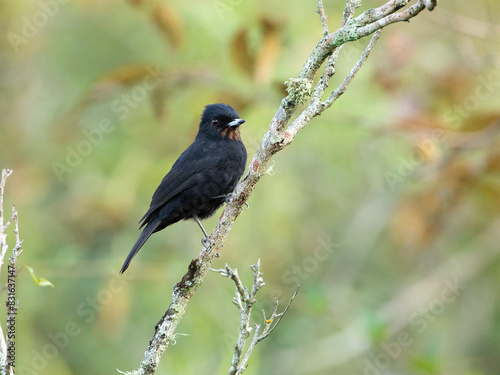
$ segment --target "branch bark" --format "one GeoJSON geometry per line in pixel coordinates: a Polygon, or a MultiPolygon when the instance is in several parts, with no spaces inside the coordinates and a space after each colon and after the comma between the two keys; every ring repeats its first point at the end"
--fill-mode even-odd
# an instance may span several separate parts
{"type": "Polygon", "coordinates": [[[289,95],[282,100],[256,153],[250,163],[248,171],[233,193],[231,200],[224,210],[214,231],[197,257],[190,262],[187,272],[173,288],[172,301],[167,311],[155,327],[155,331],[136,374],[154,374],[161,358],[174,336],[175,329],[185,314],[189,301],[202,283],[212,263],[230,232],[235,221],[259,180],[265,173],[272,156],[290,144],[301,129],[307,125],[312,118],[319,115],[328,108],[343,94],[354,77],[368,57],[377,40],[381,29],[393,23],[407,21],[425,9],[427,3],[436,5],[436,0],[419,0],[413,5],[399,12],[409,4],[412,0],[392,0],[377,8],[367,10],[357,17],[353,17],[355,9],[361,4],[361,0],[347,0],[341,25],[336,31],[328,34],[327,20],[322,2],[318,0],[318,10],[324,35],[314,48],[304,65],[298,77],[287,82],[289,95]],[[328,86],[329,81],[335,72],[335,64],[342,45],[375,33],[375,34],[353,69],[342,83],[326,100],[321,101],[328,86]],[[287,125],[301,103],[307,104],[307,108],[292,122],[287,125]],[[314,78],[326,60],[325,69],[315,88],[312,84],[314,78]]]}

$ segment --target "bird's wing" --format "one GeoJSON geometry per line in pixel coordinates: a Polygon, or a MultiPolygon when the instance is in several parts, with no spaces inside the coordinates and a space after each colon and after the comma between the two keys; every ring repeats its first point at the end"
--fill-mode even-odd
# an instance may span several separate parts
{"type": "Polygon", "coordinates": [[[153,195],[150,207],[139,223],[143,225],[144,220],[156,210],[166,203],[175,196],[196,184],[199,177],[200,172],[205,171],[213,167],[216,162],[216,158],[212,156],[202,155],[191,153],[188,148],[179,158],[174,164],[172,168],[162,181],[153,195]]]}

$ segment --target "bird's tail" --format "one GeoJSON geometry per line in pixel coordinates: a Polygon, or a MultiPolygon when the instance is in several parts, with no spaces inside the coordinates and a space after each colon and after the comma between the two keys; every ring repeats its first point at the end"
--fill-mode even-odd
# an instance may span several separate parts
{"type": "Polygon", "coordinates": [[[133,258],[142,247],[158,226],[160,222],[149,222],[140,235],[127,257],[120,271],[120,274],[124,273],[127,269],[129,267],[130,263],[133,258]]]}

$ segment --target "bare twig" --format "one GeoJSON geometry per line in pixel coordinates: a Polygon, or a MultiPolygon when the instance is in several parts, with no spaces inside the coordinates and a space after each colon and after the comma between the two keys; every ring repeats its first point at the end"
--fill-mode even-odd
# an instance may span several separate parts
{"type": "MultiPolygon", "coordinates": [[[[262,332],[260,332],[261,325],[257,323],[254,327],[254,335],[251,342],[249,347],[246,353],[237,369],[236,375],[242,374],[247,367],[247,363],[256,345],[267,337],[272,333],[288,310],[292,302],[296,296],[299,290],[300,285],[293,294],[284,310],[280,313],[277,313],[278,305],[278,301],[279,300],[275,299],[275,305],[271,317],[267,319],[263,310],[263,315],[265,324],[262,332]]],[[[231,371],[228,375],[232,375],[231,371]]]]}
{"type": "MultiPolygon", "coordinates": [[[[200,253],[190,264],[187,272],[179,283],[175,284],[170,306],[157,325],[137,374],[153,374],[177,327],[184,315],[191,298],[203,281],[211,265],[231,230],[244,205],[258,182],[268,169],[268,164],[273,155],[291,143],[300,130],[306,126],[312,118],[318,115],[346,90],[348,85],[368,56],[379,35],[375,35],[358,62],[344,82],[322,103],[322,97],[335,70],[339,49],[342,45],[372,34],[393,23],[407,21],[424,10],[426,6],[422,0],[400,12],[397,11],[407,6],[410,0],[389,1],[378,8],[369,9],[354,19],[354,10],[361,4],[361,0],[348,0],[341,25],[337,30],[322,37],[312,51],[305,63],[298,77],[288,81],[289,95],[283,99],[250,163],[249,170],[233,192],[230,203],[225,208],[214,231],[200,253]],[[307,104],[307,108],[286,128],[299,104],[307,104]],[[314,88],[312,83],[322,65],[327,62],[319,82],[314,88]]],[[[323,34],[326,29],[326,17],[321,16],[323,10],[322,3],[318,1],[318,8],[321,18],[323,34]]]]}
{"type": "Polygon", "coordinates": [[[371,51],[380,37],[381,30],[377,30],[372,37],[369,43],[361,55],[358,61],[344,80],[339,86],[322,104],[320,109],[320,113],[331,106],[347,89],[348,86],[359,71],[368,58],[371,51]]]}
{"type": "Polygon", "coordinates": [[[346,3],[346,7],[344,8],[343,17],[342,21],[341,26],[346,26],[347,22],[351,20],[354,14],[355,10],[361,6],[361,0],[347,0],[346,3]]]}
{"type": "Polygon", "coordinates": [[[290,299],[286,307],[282,312],[278,314],[276,313],[278,306],[278,301],[279,300],[275,299],[275,307],[271,316],[269,319],[266,319],[265,313],[263,312],[266,324],[265,328],[263,332],[259,338],[258,343],[264,339],[272,333],[288,310],[291,304],[298,293],[299,289],[300,289],[300,285],[299,285],[290,299]]]}
{"type": "MultiPolygon", "coordinates": [[[[330,56],[328,56],[324,71],[316,87],[311,101],[314,102],[321,99],[331,79],[335,73],[335,66],[343,46],[341,45],[334,50],[330,56]]],[[[352,19],[356,8],[361,7],[361,0],[346,0],[346,6],[343,13],[343,18],[341,23],[341,27],[343,26],[352,19]]],[[[323,18],[324,12],[323,4],[321,0],[318,0],[318,9],[317,11],[321,17],[323,31],[328,31],[325,25],[327,17],[323,18]]],[[[324,32],[324,36],[328,35],[328,32],[325,34],[324,32]]]]}
{"type": "Polygon", "coordinates": [[[233,299],[233,303],[238,307],[241,317],[241,322],[239,334],[235,347],[233,357],[229,374],[237,374],[238,369],[246,342],[251,332],[250,323],[250,318],[252,309],[255,302],[255,297],[257,293],[265,284],[262,278],[262,274],[260,271],[260,258],[256,264],[251,266],[254,276],[251,290],[249,293],[247,288],[243,286],[238,274],[237,269],[231,269],[227,263],[223,269],[213,271],[218,272],[223,276],[229,278],[234,282],[236,289],[236,295],[233,299]]]}
{"type": "MultiPolygon", "coordinates": [[[[323,93],[327,86],[328,81],[331,77],[330,73],[327,71],[329,62],[327,62],[327,66],[323,75],[317,85],[315,94],[314,94],[308,107],[289,125],[284,134],[283,147],[290,143],[294,138],[298,132],[308,124],[312,118],[319,115],[328,108],[346,91],[348,86],[361,68],[364,63],[367,59],[378,39],[381,31],[379,29],[373,36],[370,42],[361,55],[358,61],[347,76],[339,86],[324,102],[320,102],[319,96],[323,93]]],[[[336,61],[332,58],[332,64],[336,61]]],[[[332,72],[334,72],[334,68],[332,66],[332,72]]],[[[335,53],[331,56],[335,56],[335,53]]]]}
{"type": "Polygon", "coordinates": [[[5,187],[6,182],[7,178],[11,175],[13,171],[8,169],[2,169],[2,175],[0,183],[0,242],[1,246],[0,259],[0,273],[1,271],[1,267],[3,263],[8,247],[6,240],[6,237],[5,233],[7,228],[13,220],[11,216],[8,222],[4,227],[4,214],[3,203],[5,187]]]}
{"type": "Polygon", "coordinates": [[[320,16],[321,23],[323,32],[323,36],[327,36],[329,34],[328,27],[328,17],[326,16],[322,0],[318,0],[317,2],[318,4],[317,8],[317,12],[320,16]]]}
{"type": "Polygon", "coordinates": [[[236,291],[236,296],[233,301],[240,311],[241,321],[239,335],[235,347],[229,375],[237,375],[242,374],[246,367],[253,350],[258,343],[270,335],[279,323],[297,294],[299,289],[296,290],[285,309],[281,313],[277,313],[278,305],[278,301],[276,298],[273,311],[271,316],[268,320],[263,310],[264,328],[261,333],[261,324],[254,325],[254,333],[249,347],[243,357],[243,352],[251,332],[250,324],[250,320],[252,309],[256,301],[256,293],[265,285],[260,270],[260,258],[256,264],[251,266],[253,273],[253,282],[250,294],[247,288],[243,286],[238,274],[237,269],[231,269],[227,263],[224,269],[215,270],[211,270],[219,273],[223,276],[229,278],[234,282],[236,291]]]}

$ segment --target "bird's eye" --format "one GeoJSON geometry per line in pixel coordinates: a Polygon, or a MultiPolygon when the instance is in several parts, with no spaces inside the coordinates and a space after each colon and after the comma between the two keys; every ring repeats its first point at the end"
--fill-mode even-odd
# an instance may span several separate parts
{"type": "Polygon", "coordinates": [[[216,126],[218,124],[218,120],[214,119],[212,121],[212,125],[216,126]]]}

